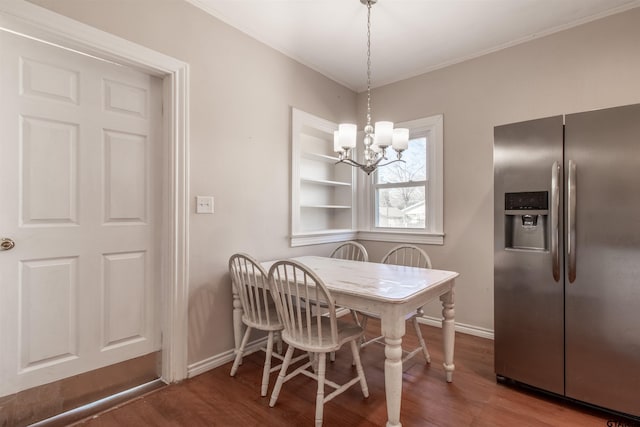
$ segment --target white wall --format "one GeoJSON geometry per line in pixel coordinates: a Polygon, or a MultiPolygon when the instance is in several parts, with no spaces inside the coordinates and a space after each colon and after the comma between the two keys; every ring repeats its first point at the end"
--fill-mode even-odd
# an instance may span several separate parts
{"type": "Polygon", "coordinates": [[[229,256],[236,251],[246,251],[261,260],[312,253],[328,255],[333,244],[293,249],[289,248],[290,218],[290,106],[295,107],[333,121],[356,120],[356,94],[340,85],[254,40],[181,0],[36,0],[32,2],[77,20],[190,63],[190,181],[192,200],[198,195],[215,195],[215,215],[190,215],[190,262],[189,363],[197,362],[233,348],[231,293],[227,265],[229,256]]]}
{"type": "MultiPolygon", "coordinates": [[[[424,247],[431,256],[435,267],[457,271],[462,274],[456,283],[456,321],[493,330],[493,127],[498,125],[555,115],[636,103],[640,103],[640,7],[632,10],[485,56],[377,89],[372,93],[374,104],[373,118],[403,121],[440,113],[444,113],[444,213],[445,245],[424,247]]],[[[392,244],[364,242],[372,260],[380,259],[392,244]]],[[[359,117],[364,117],[366,99],[364,94],[359,94],[359,117]]],[[[427,314],[439,317],[438,304],[431,304],[427,314]]]]}
{"type": "MultiPolygon", "coordinates": [[[[364,94],[358,95],[257,42],[181,0],[31,0],[55,11],[187,62],[191,65],[190,122],[191,144],[191,195],[215,195],[216,215],[190,215],[191,257],[189,359],[190,364],[229,350],[233,345],[230,302],[231,296],[226,263],[230,254],[243,249],[262,259],[311,253],[328,254],[332,245],[289,249],[290,105],[336,122],[364,118],[364,94]],[[230,159],[243,157],[242,164],[230,159]]],[[[458,271],[456,321],[491,330],[493,326],[493,175],[492,162],[493,126],[558,114],[640,102],[640,9],[633,10],[463,63],[374,90],[374,117],[402,121],[443,113],[445,126],[445,245],[426,247],[436,267],[458,271]]],[[[372,260],[378,260],[393,244],[365,242],[372,260]]],[[[432,305],[428,314],[439,316],[439,307],[432,305]]]]}

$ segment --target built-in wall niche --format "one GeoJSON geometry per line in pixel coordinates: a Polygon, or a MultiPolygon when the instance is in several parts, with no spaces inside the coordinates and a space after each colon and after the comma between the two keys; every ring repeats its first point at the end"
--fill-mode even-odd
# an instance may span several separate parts
{"type": "Polygon", "coordinates": [[[337,124],[294,108],[292,114],[292,217],[291,246],[333,242],[353,238],[355,234],[355,196],[354,185],[355,175],[354,168],[344,164],[335,164],[338,160],[333,151],[333,133],[337,128],[337,124]]]}

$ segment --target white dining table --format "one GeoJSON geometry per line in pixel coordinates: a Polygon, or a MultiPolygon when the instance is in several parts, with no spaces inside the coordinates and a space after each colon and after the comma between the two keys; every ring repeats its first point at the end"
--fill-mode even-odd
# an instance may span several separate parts
{"type": "MultiPolygon", "coordinates": [[[[381,327],[385,345],[385,390],[388,420],[386,426],[391,427],[401,426],[400,415],[402,388],[402,338],[405,333],[406,317],[430,301],[439,297],[442,303],[442,324],[444,359],[443,365],[447,382],[452,382],[454,367],[454,282],[459,273],[449,271],[345,260],[314,256],[301,256],[292,259],[304,264],[316,273],[324,282],[339,306],[376,315],[381,318],[381,327]]],[[[234,294],[234,331],[237,347],[242,334],[242,307],[234,294]]],[[[274,261],[268,261],[260,264],[268,271],[274,261]]]]}

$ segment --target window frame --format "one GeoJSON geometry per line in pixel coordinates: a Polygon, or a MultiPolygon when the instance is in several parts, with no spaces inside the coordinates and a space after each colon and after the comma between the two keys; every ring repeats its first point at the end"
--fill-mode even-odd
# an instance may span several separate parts
{"type": "Polygon", "coordinates": [[[425,181],[421,181],[424,187],[426,208],[425,213],[425,228],[404,228],[382,227],[376,226],[377,205],[376,200],[376,190],[382,188],[399,188],[403,186],[415,186],[416,182],[389,184],[375,184],[375,173],[369,176],[361,175],[361,186],[364,190],[358,204],[360,230],[357,235],[359,239],[366,240],[444,245],[443,214],[443,114],[432,116],[396,124],[396,127],[404,127],[409,129],[410,139],[427,137],[426,157],[428,175],[425,181]]]}

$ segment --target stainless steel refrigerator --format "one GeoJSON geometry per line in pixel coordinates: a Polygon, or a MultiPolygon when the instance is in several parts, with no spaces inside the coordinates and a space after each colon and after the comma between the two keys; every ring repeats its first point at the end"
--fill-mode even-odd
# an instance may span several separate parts
{"type": "Polygon", "coordinates": [[[501,126],[494,128],[494,236],[495,371],[499,379],[507,379],[593,405],[640,418],[640,104],[552,117],[501,126]]]}

